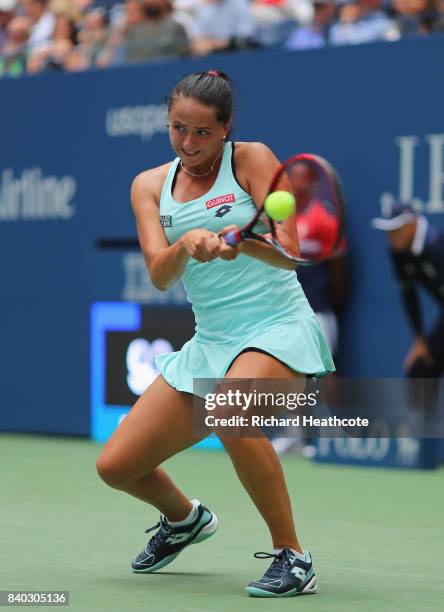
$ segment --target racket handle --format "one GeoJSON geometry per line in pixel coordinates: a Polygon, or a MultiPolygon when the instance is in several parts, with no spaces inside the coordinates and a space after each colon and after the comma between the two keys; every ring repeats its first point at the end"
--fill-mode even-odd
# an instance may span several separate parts
{"type": "Polygon", "coordinates": [[[240,231],[238,230],[232,230],[223,236],[223,238],[227,245],[231,246],[232,247],[236,247],[242,240],[242,235],[240,231]]]}

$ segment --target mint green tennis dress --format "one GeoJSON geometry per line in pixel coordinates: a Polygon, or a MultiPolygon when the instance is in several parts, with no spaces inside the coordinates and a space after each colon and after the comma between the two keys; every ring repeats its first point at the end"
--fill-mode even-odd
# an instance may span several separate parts
{"type": "MultiPolygon", "coordinates": [[[[237,355],[247,348],[257,348],[270,354],[297,372],[315,376],[325,376],[336,369],[317,320],[304,294],[295,272],[275,267],[241,253],[235,260],[225,261],[219,258],[204,264],[190,258],[181,279],[194,312],[196,323],[195,335],[177,352],[159,355],[156,359],[156,364],[166,381],[177,390],[193,393],[193,378],[222,378],[237,355]]],[[[251,197],[238,183],[234,174],[234,143],[228,142],[225,146],[217,179],[208,193],[199,198],[183,203],[175,201],[172,195],[172,185],[181,159],[176,158],[170,168],[161,193],[160,206],[161,221],[168,241],[171,245],[189,230],[205,228],[216,233],[231,223],[241,227],[252,218],[255,208],[251,197]]]]}

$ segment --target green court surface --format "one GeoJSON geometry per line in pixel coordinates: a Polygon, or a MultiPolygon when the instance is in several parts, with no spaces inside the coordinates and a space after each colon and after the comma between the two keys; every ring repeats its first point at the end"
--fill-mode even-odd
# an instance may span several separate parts
{"type": "Polygon", "coordinates": [[[228,457],[222,452],[188,451],[166,463],[171,475],[190,497],[197,497],[218,513],[220,524],[217,534],[206,542],[186,549],[173,564],[153,575],[131,574],[129,563],[148,541],[143,529],[157,523],[158,512],[139,501],[105,486],[95,474],[95,461],[102,447],[86,440],[2,435],[0,439],[1,528],[0,545],[0,590],[70,590],[70,609],[88,612],[99,610],[133,611],[222,612],[290,610],[341,612],[387,611],[418,612],[444,609],[444,581],[443,526],[444,504],[443,470],[432,472],[407,472],[318,465],[296,457],[286,457],[283,462],[302,544],[312,552],[318,577],[319,594],[278,600],[263,600],[246,597],[243,588],[249,581],[262,575],[269,561],[253,559],[254,551],[271,551],[266,528],[236,478],[228,457]]]}

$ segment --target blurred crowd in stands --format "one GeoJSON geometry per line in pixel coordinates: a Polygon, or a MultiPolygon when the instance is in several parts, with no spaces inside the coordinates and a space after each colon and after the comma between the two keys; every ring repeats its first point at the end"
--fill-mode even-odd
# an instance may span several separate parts
{"type": "Polygon", "coordinates": [[[48,71],[79,71],[92,67],[101,68],[165,58],[206,55],[214,52],[279,47],[295,50],[335,45],[345,45],[379,41],[394,41],[407,36],[424,36],[430,33],[444,31],[444,0],[137,0],[0,0],[0,76],[11,76],[48,71]]]}

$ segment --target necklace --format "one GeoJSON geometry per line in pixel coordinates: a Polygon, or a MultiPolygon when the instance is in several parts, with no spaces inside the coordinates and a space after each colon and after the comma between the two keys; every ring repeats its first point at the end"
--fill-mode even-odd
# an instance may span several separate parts
{"type": "Polygon", "coordinates": [[[223,151],[223,146],[221,150],[213,162],[210,168],[206,173],[200,174],[193,173],[184,166],[182,160],[180,161],[180,165],[183,170],[188,174],[194,177],[195,177],[199,178],[208,176],[213,170],[215,166],[216,163],[220,157],[223,151]]]}

